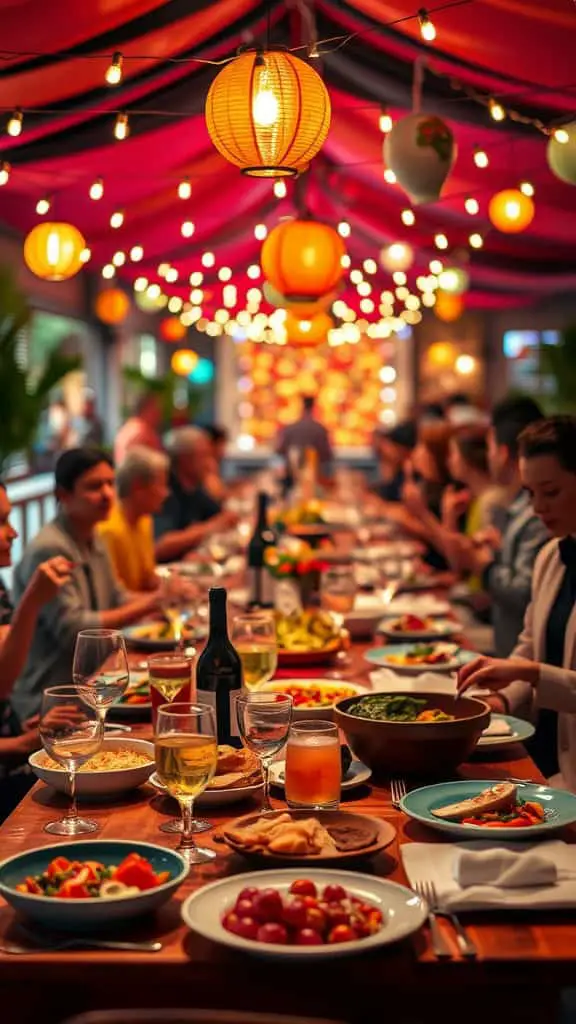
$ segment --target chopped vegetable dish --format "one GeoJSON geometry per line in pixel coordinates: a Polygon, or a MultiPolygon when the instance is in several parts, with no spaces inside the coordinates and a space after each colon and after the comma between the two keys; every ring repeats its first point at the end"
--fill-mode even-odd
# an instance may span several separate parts
{"type": "Polygon", "coordinates": [[[414,697],[374,694],[362,698],[348,708],[348,714],[363,718],[379,721],[418,722],[435,722],[453,720],[455,716],[448,714],[437,708],[428,708],[426,699],[414,697]]]}
{"type": "Polygon", "coordinates": [[[169,881],[171,877],[170,871],[156,873],[148,860],[133,851],[117,866],[106,866],[96,861],[71,861],[64,857],[56,857],[40,875],[29,876],[16,886],[16,890],[23,893],[62,899],[113,898],[135,895],[143,891],[157,887],[169,881]]]}

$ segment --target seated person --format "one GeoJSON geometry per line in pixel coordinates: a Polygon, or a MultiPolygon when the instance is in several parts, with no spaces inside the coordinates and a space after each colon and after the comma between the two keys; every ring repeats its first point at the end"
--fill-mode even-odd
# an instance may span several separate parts
{"type": "Polygon", "coordinates": [[[203,486],[207,493],[217,501],[222,502],[228,495],[228,489],[224,482],[222,475],[222,467],[229,435],[226,429],[213,423],[203,428],[211,444],[212,456],[212,462],[203,479],[203,486]]]}
{"type": "Polygon", "coordinates": [[[168,482],[169,459],[163,453],[144,447],[132,447],[116,472],[116,500],[108,518],[97,524],[97,534],[104,540],[118,580],[129,590],[137,592],[157,589],[159,582],[155,574],[154,529],[152,516],[160,510],[169,494],[168,482]]]}
{"type": "Polygon", "coordinates": [[[375,439],[375,445],[379,466],[379,473],[380,479],[375,488],[375,493],[385,501],[392,502],[399,502],[401,498],[402,487],[404,482],[404,467],[416,444],[416,425],[414,421],[407,420],[384,432],[379,432],[375,439]]]}
{"type": "Polygon", "coordinates": [[[167,447],[170,458],[169,495],[161,509],[155,516],[156,557],[159,562],[168,562],[182,557],[213,533],[223,532],[236,524],[238,518],[232,513],[221,510],[221,503],[213,498],[205,489],[203,482],[212,465],[212,452],[210,440],[203,430],[195,427],[182,427],[172,432],[168,439],[167,447]]]}
{"type": "Polygon", "coordinates": [[[406,531],[424,541],[428,545],[427,562],[435,570],[446,570],[447,562],[438,539],[437,529],[439,525],[444,494],[452,482],[448,463],[449,445],[453,430],[446,422],[431,422],[420,426],[418,440],[409,463],[405,469],[405,480],[402,490],[403,509],[405,521],[400,523],[406,531]]]}
{"type": "Polygon", "coordinates": [[[79,630],[90,628],[120,628],[137,620],[157,607],[158,593],[131,598],[117,582],[106,548],[96,534],[96,526],[110,514],[114,496],[114,473],[109,455],[97,449],[77,448],[64,452],[57,461],[55,469],[56,496],[59,502],[59,510],[55,519],[45,525],[26,548],[14,575],[14,596],[20,601],[39,564],[58,555],[72,563],[70,578],[41,610],[27,652],[26,663],[16,682],[11,697],[12,707],[21,722],[39,711],[42,690],[70,679],[74,644],[79,630]]]}

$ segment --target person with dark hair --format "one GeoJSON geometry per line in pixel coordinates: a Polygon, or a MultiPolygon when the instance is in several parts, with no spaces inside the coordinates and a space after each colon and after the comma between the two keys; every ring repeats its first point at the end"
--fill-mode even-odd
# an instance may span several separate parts
{"type": "Polygon", "coordinates": [[[305,452],[310,449],[316,452],[321,475],[325,477],[332,474],[333,452],[327,428],[315,417],[315,398],[311,395],[305,395],[302,400],[302,415],[299,420],[285,427],[280,433],[277,444],[277,453],[286,459],[289,475],[292,471],[294,461],[299,465],[305,452]]]}
{"type": "Polygon", "coordinates": [[[490,526],[495,508],[504,503],[505,499],[504,491],[492,482],[488,461],[488,445],[485,431],[468,429],[455,433],[451,438],[448,457],[448,465],[452,479],[462,487],[451,485],[444,491],[442,506],[442,523],[448,530],[458,531],[462,515],[466,516],[465,533],[469,536],[473,536],[490,526]]]}
{"type": "Polygon", "coordinates": [[[532,581],[531,598],[520,639],[508,659],[479,658],[460,671],[459,690],[475,686],[491,689],[503,708],[513,713],[533,704],[538,716],[538,727],[531,752],[543,772],[548,775],[553,774],[558,764],[562,775],[552,783],[576,790],[576,417],[558,416],[536,422],[521,433],[519,440],[519,462],[521,478],[538,517],[554,537],[540,552],[535,563],[532,581]],[[545,715],[547,710],[558,715],[555,743],[548,728],[554,720],[545,715]]]}
{"type": "Polygon", "coordinates": [[[216,424],[211,424],[203,428],[205,433],[209,440],[212,454],[212,462],[206,471],[202,482],[205,490],[212,498],[219,502],[224,501],[228,495],[228,489],[222,477],[222,464],[225,456],[226,448],[229,438],[229,433],[227,429],[216,424]]]}
{"type": "Polygon", "coordinates": [[[117,465],[123,462],[129,449],[134,446],[145,447],[161,451],[163,446],[159,431],[161,426],[163,413],[161,399],[157,392],[151,391],[144,391],[138,398],[135,404],[133,414],[123,425],[117,433],[114,445],[114,460],[117,465]]]}
{"type": "Polygon", "coordinates": [[[399,502],[401,498],[402,487],[404,482],[404,468],[416,444],[417,436],[417,430],[415,421],[406,419],[387,431],[377,433],[375,437],[375,448],[379,464],[380,480],[375,488],[375,492],[384,502],[399,502]]]}
{"type": "Polygon", "coordinates": [[[43,608],[38,617],[26,663],[16,682],[11,698],[12,706],[22,722],[38,711],[43,688],[70,679],[73,649],[78,631],[87,628],[122,628],[158,606],[158,592],[141,596],[131,596],[117,583],[106,547],[96,534],[96,525],[108,517],[114,497],[114,471],[110,455],[95,448],[77,448],[66,451],[59,457],[55,469],[55,481],[59,510],[54,520],[46,524],[26,548],[14,576],[14,594],[17,601],[21,598],[39,566],[48,559],[59,556],[71,564],[70,578],[43,608]]]}

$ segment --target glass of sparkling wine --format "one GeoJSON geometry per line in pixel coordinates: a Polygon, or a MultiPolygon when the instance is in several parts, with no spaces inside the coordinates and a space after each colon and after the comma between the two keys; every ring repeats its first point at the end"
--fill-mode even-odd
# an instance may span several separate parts
{"type": "Polygon", "coordinates": [[[77,635],[73,659],[72,674],[74,685],[84,701],[95,708],[103,724],[109,708],[121,698],[125,692],[129,681],[129,670],[127,653],[124,638],[121,632],[111,629],[88,629],[80,631],[77,635]]]}
{"type": "Polygon", "coordinates": [[[270,766],[275,756],[282,748],[286,742],[292,718],[293,702],[291,696],[282,693],[266,692],[251,692],[240,696],[237,701],[237,711],[240,734],[244,745],[258,756],[261,763],[264,779],[264,795],[262,808],[264,812],[272,811],[269,795],[269,776],[270,766]]]}
{"type": "Polygon", "coordinates": [[[244,686],[247,690],[252,691],[257,689],[274,676],[277,665],[277,644],[275,620],[273,612],[255,612],[235,616],[231,631],[231,640],[242,661],[244,686]]]}
{"type": "Polygon", "coordinates": [[[195,695],[192,691],[192,677],[195,652],[189,649],[184,653],[162,653],[151,655],[147,663],[149,678],[152,709],[152,722],[155,726],[157,708],[161,705],[177,701],[181,703],[195,700],[195,695]]]}
{"type": "Polygon", "coordinates": [[[203,863],[216,857],[213,850],[196,846],[193,834],[193,800],[204,791],[215,774],[217,763],[217,732],[214,711],[209,705],[179,702],[158,707],[156,730],[154,739],[157,772],[168,793],[179,802],[182,818],[181,838],[178,849],[191,864],[203,863]]]}
{"type": "Polygon", "coordinates": [[[334,810],[339,806],[341,783],[341,765],[340,746],[337,726],[332,721],[304,720],[292,726],[289,734],[286,751],[285,782],[285,793],[288,806],[293,809],[334,810]]]}
{"type": "Polygon", "coordinates": [[[96,821],[78,817],[75,790],[77,769],[98,751],[102,743],[104,730],[103,719],[95,705],[86,702],[76,687],[71,685],[62,685],[45,689],[42,698],[39,727],[40,738],[47,755],[68,771],[70,794],[70,807],[64,818],[47,824],[43,830],[51,834],[69,836],[95,832],[99,827],[96,821]]]}

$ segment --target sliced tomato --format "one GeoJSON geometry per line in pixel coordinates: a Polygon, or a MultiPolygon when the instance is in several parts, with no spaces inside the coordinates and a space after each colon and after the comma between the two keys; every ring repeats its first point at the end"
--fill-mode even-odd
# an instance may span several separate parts
{"type": "Polygon", "coordinates": [[[87,885],[94,880],[90,868],[83,867],[75,876],[64,881],[55,895],[59,898],[87,898],[90,894],[88,890],[87,885]]]}
{"type": "Polygon", "coordinates": [[[137,854],[130,854],[115,870],[112,877],[115,881],[121,882],[128,886],[134,886],[142,890],[150,889],[158,885],[157,877],[151,865],[145,858],[141,857],[137,854]]]}
{"type": "Polygon", "coordinates": [[[69,870],[71,866],[71,862],[65,857],[56,857],[49,865],[45,872],[51,879],[55,874],[60,874],[69,870]]]}

